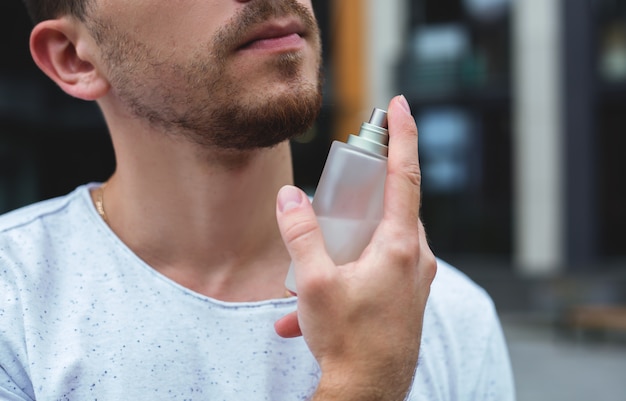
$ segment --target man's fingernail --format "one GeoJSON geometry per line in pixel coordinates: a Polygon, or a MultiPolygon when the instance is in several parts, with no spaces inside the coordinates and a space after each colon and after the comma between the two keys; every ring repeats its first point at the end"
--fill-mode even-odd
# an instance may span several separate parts
{"type": "Polygon", "coordinates": [[[285,186],[281,188],[278,194],[278,207],[281,212],[286,212],[293,209],[298,207],[302,202],[302,192],[298,188],[291,186],[285,186]]]}
{"type": "Polygon", "coordinates": [[[411,114],[411,111],[410,106],[407,100],[404,95],[401,95],[398,97],[399,103],[405,111],[409,114],[411,114]]]}

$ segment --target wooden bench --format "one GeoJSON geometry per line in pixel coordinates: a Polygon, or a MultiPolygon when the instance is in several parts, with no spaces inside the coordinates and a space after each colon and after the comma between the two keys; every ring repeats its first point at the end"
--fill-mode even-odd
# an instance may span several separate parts
{"type": "Polygon", "coordinates": [[[573,307],[566,313],[566,324],[572,329],[577,331],[616,332],[626,333],[626,306],[616,305],[582,305],[573,307]]]}

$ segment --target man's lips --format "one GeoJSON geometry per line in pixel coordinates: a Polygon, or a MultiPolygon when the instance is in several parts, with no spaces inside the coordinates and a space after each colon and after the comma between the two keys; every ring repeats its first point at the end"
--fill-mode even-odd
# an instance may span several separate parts
{"type": "Polygon", "coordinates": [[[298,47],[302,45],[304,41],[305,30],[304,26],[296,21],[289,21],[281,23],[275,22],[264,24],[252,30],[245,38],[242,45],[237,50],[270,49],[274,49],[294,47],[298,47]]]}
{"type": "Polygon", "coordinates": [[[294,47],[298,47],[302,44],[304,39],[299,35],[295,33],[283,36],[266,38],[252,41],[242,47],[241,49],[254,50],[273,49],[294,47]]]}

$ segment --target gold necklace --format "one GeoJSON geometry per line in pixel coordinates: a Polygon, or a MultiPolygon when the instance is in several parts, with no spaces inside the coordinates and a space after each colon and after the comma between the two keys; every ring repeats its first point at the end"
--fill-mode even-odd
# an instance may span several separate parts
{"type": "Polygon", "coordinates": [[[104,221],[108,223],[107,217],[104,206],[104,191],[106,187],[107,183],[108,182],[104,182],[99,188],[96,196],[95,205],[96,209],[98,213],[104,221]]]}

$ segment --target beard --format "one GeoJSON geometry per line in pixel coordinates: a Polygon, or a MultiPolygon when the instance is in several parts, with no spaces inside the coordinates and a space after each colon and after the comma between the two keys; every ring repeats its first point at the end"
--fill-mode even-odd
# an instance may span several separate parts
{"type": "Polygon", "coordinates": [[[183,138],[205,147],[233,150],[248,150],[271,147],[304,132],[312,126],[320,111],[322,100],[321,49],[318,25],[310,11],[295,0],[256,0],[249,3],[223,27],[218,30],[209,43],[202,44],[184,61],[175,60],[133,37],[130,33],[120,31],[111,20],[92,17],[87,24],[94,38],[100,47],[112,90],[131,114],[149,123],[152,127],[178,138],[183,138]],[[308,60],[300,53],[284,53],[273,57],[260,65],[273,77],[277,77],[286,89],[272,92],[265,82],[258,87],[246,84],[245,77],[232,66],[230,56],[240,44],[241,38],[253,27],[270,19],[284,16],[295,16],[305,23],[308,41],[314,50],[317,75],[313,80],[306,78],[303,71],[308,60]]]}

